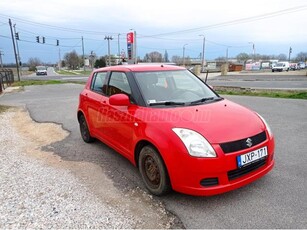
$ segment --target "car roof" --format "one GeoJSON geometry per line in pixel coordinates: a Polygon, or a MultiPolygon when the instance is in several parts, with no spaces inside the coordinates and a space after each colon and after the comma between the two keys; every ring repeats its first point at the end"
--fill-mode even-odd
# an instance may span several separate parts
{"type": "Polygon", "coordinates": [[[185,68],[183,67],[171,65],[163,64],[153,64],[155,65],[150,64],[146,65],[144,64],[140,65],[136,64],[134,65],[122,65],[107,67],[97,69],[93,72],[108,71],[114,71],[133,72],[137,72],[156,71],[161,71],[180,70],[184,70],[185,68]]]}

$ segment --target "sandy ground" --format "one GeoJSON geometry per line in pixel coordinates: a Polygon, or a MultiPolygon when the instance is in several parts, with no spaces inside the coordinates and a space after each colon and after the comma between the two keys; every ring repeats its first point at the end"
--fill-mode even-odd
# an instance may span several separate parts
{"type": "MultiPolygon", "coordinates": [[[[42,147],[62,140],[70,134],[62,129],[61,125],[50,123],[38,123],[33,121],[26,110],[22,108],[14,108],[6,112],[11,114],[9,120],[15,131],[20,135],[23,140],[23,145],[19,148],[27,157],[40,162],[46,167],[50,167],[54,169],[66,170],[73,174],[82,185],[87,187],[91,194],[88,195],[97,197],[103,203],[128,214],[128,218],[132,217],[133,223],[133,228],[171,228],[178,227],[175,222],[175,217],[166,211],[162,204],[158,202],[150,195],[140,189],[136,189],[125,194],[114,187],[112,182],[104,173],[103,168],[94,164],[86,162],[77,162],[63,161],[59,156],[55,155],[51,152],[46,152],[42,151],[42,147]]],[[[119,225],[114,225],[115,228],[119,225]]],[[[13,144],[18,145],[18,143],[13,144]]]]}

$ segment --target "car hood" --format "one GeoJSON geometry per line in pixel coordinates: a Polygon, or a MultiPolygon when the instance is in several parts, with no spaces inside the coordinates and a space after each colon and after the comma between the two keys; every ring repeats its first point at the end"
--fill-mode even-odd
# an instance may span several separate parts
{"type": "Polygon", "coordinates": [[[222,101],[194,106],[181,107],[157,109],[151,109],[151,117],[152,121],[151,124],[158,125],[163,129],[180,128],[184,128],[193,130],[203,135],[210,143],[220,143],[243,139],[257,134],[265,130],[265,127],[263,123],[256,113],[244,107],[230,101],[224,99],[222,101]]]}

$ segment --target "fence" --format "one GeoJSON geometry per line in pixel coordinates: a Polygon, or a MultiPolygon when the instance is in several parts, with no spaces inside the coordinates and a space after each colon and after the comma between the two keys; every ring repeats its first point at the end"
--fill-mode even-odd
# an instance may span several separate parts
{"type": "Polygon", "coordinates": [[[1,70],[0,68],[0,92],[1,94],[3,90],[8,87],[13,83],[14,83],[14,75],[12,69],[6,69],[2,68],[1,70]]]}

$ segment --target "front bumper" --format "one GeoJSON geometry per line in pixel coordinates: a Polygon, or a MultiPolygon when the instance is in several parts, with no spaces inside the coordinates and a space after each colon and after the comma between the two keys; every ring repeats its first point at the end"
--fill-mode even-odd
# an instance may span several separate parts
{"type": "Polygon", "coordinates": [[[261,144],[252,147],[252,148],[228,154],[224,154],[219,145],[213,145],[216,151],[218,156],[217,158],[193,158],[189,156],[186,157],[182,154],[180,154],[184,159],[177,158],[176,163],[178,167],[175,169],[170,169],[169,173],[171,177],[172,186],[175,191],[191,195],[204,196],[209,196],[224,193],[244,186],[260,178],[270,171],[274,166],[274,138],[267,140],[261,144]],[[240,168],[237,165],[237,156],[260,148],[266,146],[268,149],[268,154],[265,158],[252,163],[248,166],[240,168]]]}

